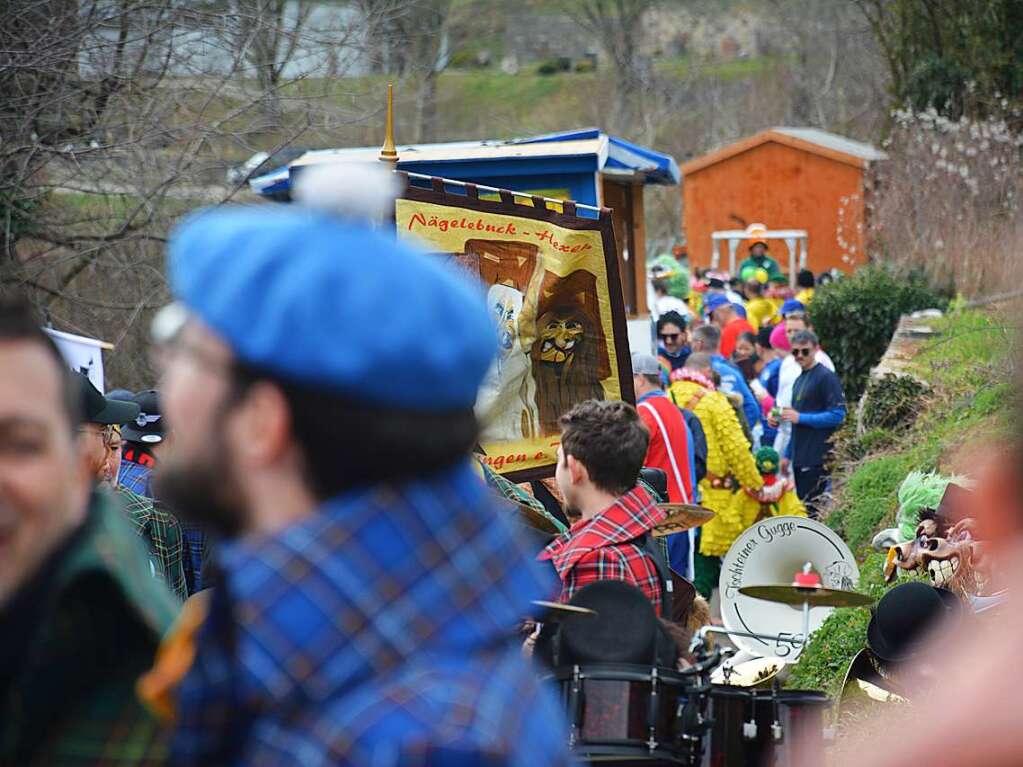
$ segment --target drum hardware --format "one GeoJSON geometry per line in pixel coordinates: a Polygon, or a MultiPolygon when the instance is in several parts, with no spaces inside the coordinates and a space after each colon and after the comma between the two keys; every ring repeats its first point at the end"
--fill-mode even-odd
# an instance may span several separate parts
{"type": "MultiPolygon", "coordinates": [[[[720,634],[728,636],[736,636],[762,640],[780,641],[789,642],[797,646],[802,647],[802,637],[797,634],[785,634],[781,635],[765,633],[754,633],[728,629],[718,626],[707,625],[701,628],[693,638],[690,648],[690,652],[695,652],[701,647],[706,645],[706,634],[720,634]]],[[[736,653],[732,649],[731,654],[736,653]]]]}
{"type": "Polygon", "coordinates": [[[658,707],[658,669],[655,667],[651,669],[651,687],[650,696],[648,702],[648,709],[647,716],[649,725],[648,730],[648,738],[647,743],[650,753],[653,754],[658,745],[654,723],[656,719],[658,707]]]}
{"type": "Polygon", "coordinates": [[[823,587],[819,574],[815,572],[811,562],[805,562],[801,572],[797,572],[792,583],[788,585],[745,586],[738,589],[740,594],[769,602],[792,605],[801,605],[802,619],[802,635],[804,643],[810,634],[810,607],[851,607],[868,605],[875,601],[872,597],[854,591],[839,589],[827,589],[823,587]]]}
{"type": "Polygon", "coordinates": [[[579,729],[581,725],[581,709],[580,704],[581,680],[580,667],[576,664],[573,668],[568,707],[571,714],[571,725],[569,741],[570,748],[575,746],[578,741],[579,729]]]}

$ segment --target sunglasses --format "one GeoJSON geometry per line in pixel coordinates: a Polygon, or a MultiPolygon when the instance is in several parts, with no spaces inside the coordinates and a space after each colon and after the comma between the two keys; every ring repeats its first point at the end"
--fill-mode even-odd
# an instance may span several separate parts
{"type": "Polygon", "coordinates": [[[663,341],[675,341],[680,337],[681,333],[669,333],[667,334],[658,334],[659,339],[663,341]]]}
{"type": "Polygon", "coordinates": [[[794,357],[807,357],[811,356],[815,351],[811,348],[793,348],[792,353],[794,357]]]}

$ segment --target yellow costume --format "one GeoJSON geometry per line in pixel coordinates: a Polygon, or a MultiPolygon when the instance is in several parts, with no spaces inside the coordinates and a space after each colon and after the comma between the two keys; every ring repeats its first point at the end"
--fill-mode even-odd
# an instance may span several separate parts
{"type": "Polygon", "coordinates": [[[762,297],[758,297],[750,300],[746,303],[747,319],[756,331],[761,327],[772,324],[771,319],[777,312],[779,308],[772,300],[762,297]]]}
{"type": "Polygon", "coordinates": [[[815,292],[815,288],[803,288],[796,294],[795,299],[805,305],[803,306],[809,306],[812,301],[815,292]]]}
{"type": "Polygon", "coordinates": [[[765,518],[773,516],[807,516],[805,507],[798,497],[793,487],[787,485],[778,501],[771,503],[762,503],[757,497],[744,491],[736,493],[734,498],[735,512],[742,520],[744,529],[765,518]]]}
{"type": "Polygon", "coordinates": [[[778,476],[780,465],[779,453],[771,447],[764,446],[754,453],[755,465],[763,480],[763,488],[759,494],[751,491],[745,491],[737,493],[734,500],[737,512],[743,521],[744,527],[748,527],[763,519],[775,516],[807,516],[805,507],[796,494],[794,485],[791,480],[778,476]]]}
{"type": "Polygon", "coordinates": [[[704,378],[694,371],[683,369],[672,374],[683,378],[672,383],[670,389],[671,396],[677,405],[692,410],[701,421],[707,439],[707,476],[699,483],[703,505],[716,513],[716,517],[701,528],[700,554],[715,557],[725,554],[736,537],[746,528],[740,508],[735,504],[735,492],[741,487],[756,491],[761,489],[763,482],[750,451],[750,443],[745,437],[734,410],[725,395],[715,390],[709,381],[692,380],[704,378]]]}

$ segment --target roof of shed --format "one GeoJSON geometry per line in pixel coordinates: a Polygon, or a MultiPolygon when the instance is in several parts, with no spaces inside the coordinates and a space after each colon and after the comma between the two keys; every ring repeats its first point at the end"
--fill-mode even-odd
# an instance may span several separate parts
{"type": "Polygon", "coordinates": [[[691,174],[770,142],[777,143],[864,169],[869,163],[886,159],[888,155],[871,145],[814,128],[776,127],[767,129],[747,138],[734,142],[688,162],[681,167],[682,176],[691,174]]]}

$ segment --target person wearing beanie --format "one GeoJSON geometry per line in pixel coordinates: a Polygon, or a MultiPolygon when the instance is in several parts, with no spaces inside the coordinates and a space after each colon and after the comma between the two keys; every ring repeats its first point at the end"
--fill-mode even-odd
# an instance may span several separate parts
{"type": "MultiPolygon", "coordinates": [[[[355,184],[351,167],[304,168],[295,206],[220,207],[190,216],[171,234],[168,262],[169,282],[175,301],[153,324],[162,351],[161,406],[175,429],[173,450],[156,466],[155,489],[177,512],[219,533],[215,582],[176,635],[168,638],[168,651],[140,685],[146,699],[159,702],[176,727],[171,749],[174,764],[343,764],[394,767],[410,764],[569,765],[564,710],[522,657],[514,632],[534,600],[551,598],[559,588],[554,574],[536,562],[530,541],[474,470],[470,454],[479,436],[473,403],[496,352],[495,332],[480,289],[443,258],[404,243],[365,220],[350,220],[322,207],[332,192],[355,184]],[[402,275],[401,311],[391,311],[397,274],[402,275]],[[179,666],[172,648],[184,645],[194,659],[179,666]],[[400,370],[408,375],[404,384],[392,385],[400,370]]],[[[358,168],[359,195],[380,198],[380,212],[393,203],[395,176],[382,168],[358,168]]]]}

